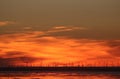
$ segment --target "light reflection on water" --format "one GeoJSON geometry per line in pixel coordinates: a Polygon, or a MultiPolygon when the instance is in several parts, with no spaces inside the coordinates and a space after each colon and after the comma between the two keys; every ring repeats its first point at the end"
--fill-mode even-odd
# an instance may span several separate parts
{"type": "Polygon", "coordinates": [[[44,72],[46,73],[38,72],[40,73],[36,72],[37,73],[33,72],[16,72],[18,73],[14,72],[15,73],[11,72],[13,73],[3,72],[5,73],[0,73],[0,79],[120,79],[120,73],[117,73],[113,72],[115,73],[111,73],[105,72],[107,73],[103,72],[104,73],[100,72],[101,73],[96,72],[92,73],[94,72],[88,72],[90,73],[86,72],[50,72],[52,73],[44,72]]]}

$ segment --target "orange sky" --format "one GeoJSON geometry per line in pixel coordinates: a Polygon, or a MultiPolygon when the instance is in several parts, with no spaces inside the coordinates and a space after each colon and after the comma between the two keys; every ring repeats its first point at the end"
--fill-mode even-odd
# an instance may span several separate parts
{"type": "MultiPolygon", "coordinates": [[[[64,65],[66,64],[73,65],[74,62],[74,65],[79,65],[83,64],[88,65],[92,64],[93,65],[98,65],[99,61],[101,64],[100,63],[99,65],[105,65],[105,64],[107,61],[110,65],[114,63],[116,65],[118,65],[120,53],[119,54],[120,49],[118,48],[120,48],[119,43],[120,45],[120,40],[101,40],[83,39],[75,39],[66,37],[58,36],[47,36],[48,34],[57,32],[62,31],[69,31],[76,30],[76,28],[74,27],[67,28],[64,26],[56,26],[46,31],[38,31],[21,33],[9,34],[4,34],[0,36],[1,40],[0,41],[0,62],[2,62],[4,66],[5,65],[13,64],[14,65],[25,65],[26,62],[30,64],[29,65],[33,64],[34,65],[56,65],[54,64],[64,65]],[[5,63],[1,61],[3,60],[7,61],[10,63],[5,63]],[[68,30],[69,29],[71,30],[68,30]]],[[[77,28],[77,29],[86,30],[86,29],[77,28]]]]}
{"type": "Polygon", "coordinates": [[[77,65],[100,65],[98,66],[107,65],[120,65],[120,0],[0,0],[0,66],[17,65],[33,65],[37,66],[42,65],[57,65],[61,66],[66,65],[72,65],[70,66],[77,65]]]}

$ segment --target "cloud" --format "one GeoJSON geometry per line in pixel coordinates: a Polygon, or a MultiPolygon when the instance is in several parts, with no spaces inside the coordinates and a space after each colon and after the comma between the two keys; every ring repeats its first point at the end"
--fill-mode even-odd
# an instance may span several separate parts
{"type": "Polygon", "coordinates": [[[35,57],[31,55],[29,55],[29,53],[18,51],[7,51],[6,53],[5,51],[3,55],[0,55],[0,63],[1,63],[0,67],[3,66],[22,66],[20,65],[24,66],[29,65],[30,66],[35,63],[35,64],[38,63],[40,65],[42,61],[44,61],[48,60],[48,59],[44,57],[40,57],[39,55],[39,57],[35,57]]]}
{"type": "Polygon", "coordinates": [[[67,31],[80,30],[85,30],[87,29],[83,27],[71,26],[56,26],[52,28],[47,32],[60,32],[67,31]]]}
{"type": "Polygon", "coordinates": [[[107,41],[106,44],[109,48],[108,52],[112,55],[115,56],[120,57],[120,40],[110,40],[112,41],[107,41]]]}
{"type": "MultiPolygon", "coordinates": [[[[7,44],[10,40],[8,39],[14,37],[14,38],[18,38],[18,35],[20,39],[23,40],[25,39],[23,38],[27,38],[25,37],[30,38],[38,38],[47,36],[51,37],[49,36],[53,37],[57,37],[59,36],[54,34],[61,34],[61,37],[63,34],[63,38],[65,36],[65,37],[69,37],[69,35],[65,35],[66,34],[69,32],[70,34],[72,30],[73,31],[77,30],[82,31],[87,30],[87,28],[80,27],[74,26],[55,26],[48,29],[49,30],[39,31],[34,31],[30,30],[26,31],[22,32],[24,31],[20,32],[17,32],[13,33],[15,32],[11,33],[1,34],[0,38],[1,36],[1,42],[3,39],[4,43],[6,41],[7,44]],[[6,39],[4,39],[5,36],[6,39]]],[[[23,29],[32,29],[30,27],[26,27],[23,29]]]]}
{"type": "Polygon", "coordinates": [[[15,22],[11,21],[0,21],[0,25],[1,27],[4,26],[12,24],[15,24],[15,22]]]}
{"type": "Polygon", "coordinates": [[[32,30],[32,27],[23,27],[24,30],[32,30]]]}
{"type": "Polygon", "coordinates": [[[3,53],[5,54],[0,57],[3,58],[11,58],[23,56],[27,56],[27,53],[26,52],[16,51],[8,51],[3,53]]]}
{"type": "Polygon", "coordinates": [[[112,48],[116,47],[119,47],[120,45],[120,40],[110,40],[106,42],[106,45],[110,46],[108,47],[114,47],[112,48]]]}
{"type": "Polygon", "coordinates": [[[1,62],[0,68],[2,66],[6,67],[4,66],[22,66],[20,65],[25,66],[30,66],[34,63],[39,60],[39,62],[43,60],[45,60],[45,58],[38,58],[25,56],[24,57],[22,56],[18,56],[20,57],[7,58],[0,58],[0,64],[1,62]]]}
{"type": "MultiPolygon", "coordinates": [[[[0,56],[7,59],[7,58],[11,58],[28,57],[37,58],[34,62],[34,64],[40,64],[39,61],[40,61],[39,58],[45,63],[43,64],[49,64],[57,62],[60,63],[64,64],[68,62],[77,62],[81,61],[88,62],[88,59],[91,59],[91,63],[93,63],[92,61],[101,59],[101,63],[103,60],[104,59],[111,59],[110,61],[115,59],[118,58],[119,60],[119,54],[120,56],[119,49],[119,43],[118,41],[106,40],[99,40],[87,39],[83,39],[67,38],[66,36],[64,37],[49,36],[45,35],[46,33],[47,32],[39,31],[41,32],[35,31],[33,32],[20,33],[12,34],[5,34],[0,36],[1,40],[0,41],[0,47],[4,47],[2,48],[0,48],[1,51],[0,56]],[[117,53],[114,53],[115,52],[117,53]]],[[[63,27],[57,27],[57,29],[65,28],[63,27]]]]}

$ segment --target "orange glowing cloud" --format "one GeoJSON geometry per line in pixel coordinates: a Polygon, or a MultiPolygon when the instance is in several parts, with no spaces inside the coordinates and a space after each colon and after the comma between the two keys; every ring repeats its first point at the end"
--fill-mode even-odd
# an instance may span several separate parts
{"type": "Polygon", "coordinates": [[[80,30],[86,30],[87,28],[80,27],[74,26],[56,26],[52,28],[47,32],[51,33],[49,32],[58,32],[67,31],[80,30]]]}
{"type": "Polygon", "coordinates": [[[0,21],[0,26],[5,26],[11,24],[15,24],[15,22],[11,21],[0,21]]]}
{"type": "MultiPolygon", "coordinates": [[[[29,63],[37,65],[52,65],[56,63],[60,65],[64,65],[67,63],[71,62],[77,65],[83,63],[92,63],[90,64],[100,61],[114,61],[114,63],[118,62],[119,61],[116,61],[120,59],[120,55],[119,51],[120,44],[119,46],[120,41],[112,40],[111,41],[105,40],[99,40],[81,39],[76,39],[64,37],[47,36],[43,36],[45,35],[45,32],[40,32],[34,31],[36,32],[21,33],[1,35],[0,38],[1,38],[0,43],[0,55],[1,59],[0,60],[4,60],[7,61],[7,59],[17,60],[22,57],[24,57],[30,61],[28,61],[29,63]],[[33,61],[30,60],[30,59],[35,60],[33,61]]],[[[21,63],[22,65],[22,60],[20,61],[19,59],[19,64],[21,63]]],[[[16,64],[15,61],[14,64],[16,64]]],[[[9,64],[8,62],[7,64],[9,64]]]]}

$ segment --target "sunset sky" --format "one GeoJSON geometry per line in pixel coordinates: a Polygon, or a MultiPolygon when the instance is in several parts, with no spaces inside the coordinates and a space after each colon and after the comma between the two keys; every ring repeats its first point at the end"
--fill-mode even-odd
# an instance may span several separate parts
{"type": "Polygon", "coordinates": [[[65,64],[74,65],[83,65],[81,64],[88,65],[107,65],[105,64],[114,65],[120,65],[120,10],[120,0],[0,0],[0,66],[19,65],[25,65],[27,62],[30,66],[31,64],[36,66],[43,65],[67,65],[65,64]]]}

